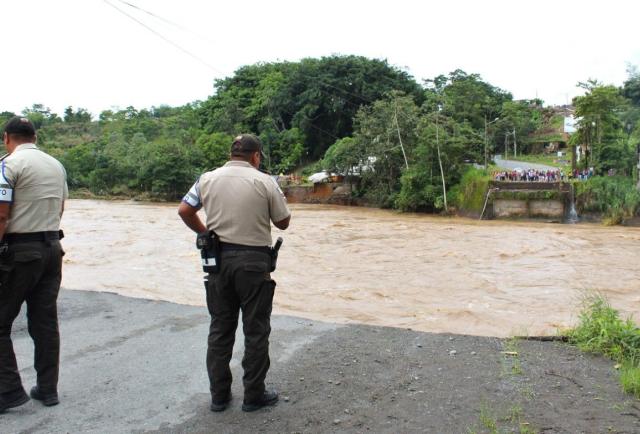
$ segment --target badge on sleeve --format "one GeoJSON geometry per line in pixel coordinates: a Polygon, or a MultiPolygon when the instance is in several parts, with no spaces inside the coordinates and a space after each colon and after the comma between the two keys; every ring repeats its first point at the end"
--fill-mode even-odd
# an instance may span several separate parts
{"type": "Polygon", "coordinates": [[[1,164],[0,179],[0,203],[13,203],[13,189],[9,182],[5,176],[5,163],[3,160],[1,164]]]}
{"type": "Polygon", "coordinates": [[[194,208],[200,208],[202,205],[202,201],[200,192],[200,188],[199,184],[200,180],[198,179],[194,185],[191,188],[187,194],[183,197],[182,201],[194,208]]]}

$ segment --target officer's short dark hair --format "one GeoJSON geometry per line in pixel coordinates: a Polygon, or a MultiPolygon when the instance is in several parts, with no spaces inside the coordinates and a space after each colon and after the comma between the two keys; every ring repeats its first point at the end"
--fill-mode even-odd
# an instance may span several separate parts
{"type": "Polygon", "coordinates": [[[12,137],[12,138],[23,139],[27,140],[35,138],[36,134],[35,128],[32,122],[26,117],[15,116],[8,120],[4,127],[3,132],[12,137]]]}
{"type": "Polygon", "coordinates": [[[253,152],[259,152],[264,159],[263,147],[262,143],[258,137],[252,134],[241,134],[234,138],[231,147],[231,155],[235,157],[239,157],[248,158],[253,152]]]}

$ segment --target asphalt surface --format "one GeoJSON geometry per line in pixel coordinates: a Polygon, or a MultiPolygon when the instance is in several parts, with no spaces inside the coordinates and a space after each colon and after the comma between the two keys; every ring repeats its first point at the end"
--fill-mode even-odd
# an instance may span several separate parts
{"type": "MultiPolygon", "coordinates": [[[[126,432],[151,430],[185,420],[210,403],[205,365],[205,356],[209,317],[206,308],[129,298],[107,293],[62,290],[59,302],[59,313],[62,345],[59,390],[61,405],[47,409],[34,401],[0,415],[0,433],[29,432],[126,432]]],[[[277,317],[271,322],[279,337],[272,345],[272,364],[284,364],[296,350],[309,344],[321,334],[337,327],[288,317],[277,317]]],[[[24,308],[14,326],[12,335],[24,386],[27,391],[35,384],[32,342],[28,336],[24,308]]],[[[243,350],[243,339],[239,334],[234,350],[232,365],[237,379],[241,379],[240,366],[243,350]]],[[[236,380],[234,395],[242,397],[241,382],[236,380]]]]}
{"type": "MultiPolygon", "coordinates": [[[[354,325],[338,325],[279,315],[272,319],[271,368],[266,382],[281,391],[279,405],[252,413],[241,412],[242,395],[241,380],[242,337],[238,336],[232,362],[234,401],[224,413],[212,413],[205,369],[205,355],[209,316],[205,308],[129,298],[107,293],[62,290],[59,302],[62,342],[59,406],[47,408],[33,401],[0,415],[0,433],[138,433],[143,432],[184,433],[323,432],[448,433],[487,432],[493,423],[503,432],[521,432],[525,427],[536,432],[569,433],[640,433],[640,408],[637,400],[621,392],[611,360],[580,353],[577,349],[559,343],[519,341],[459,335],[422,333],[404,329],[354,325]]],[[[32,344],[22,315],[14,326],[13,338],[25,389],[34,385],[35,373],[32,366],[32,344]]]]}
{"type": "Polygon", "coordinates": [[[541,170],[545,171],[550,170],[554,171],[558,169],[555,167],[541,164],[525,162],[524,161],[506,160],[502,159],[500,155],[496,155],[494,158],[494,161],[497,166],[509,170],[513,170],[519,168],[525,170],[531,169],[536,170],[541,170]]]}

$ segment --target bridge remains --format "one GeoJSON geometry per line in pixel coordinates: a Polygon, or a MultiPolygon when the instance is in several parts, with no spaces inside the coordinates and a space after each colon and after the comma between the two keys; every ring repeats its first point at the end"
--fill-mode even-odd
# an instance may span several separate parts
{"type": "Polygon", "coordinates": [[[490,181],[483,218],[508,219],[516,219],[520,218],[565,221],[568,216],[573,198],[570,184],[562,182],[524,182],[490,181]]]}

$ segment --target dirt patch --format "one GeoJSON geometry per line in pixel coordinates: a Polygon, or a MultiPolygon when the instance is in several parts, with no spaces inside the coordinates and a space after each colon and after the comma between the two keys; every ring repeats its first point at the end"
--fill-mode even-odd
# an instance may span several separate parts
{"type": "MultiPolygon", "coordinates": [[[[236,398],[231,408],[221,414],[212,414],[205,405],[189,420],[177,426],[163,427],[162,432],[307,432],[311,433],[328,432],[424,432],[445,433],[490,432],[494,429],[504,432],[593,433],[613,432],[626,433],[640,432],[640,402],[620,391],[613,363],[603,358],[584,354],[563,343],[522,341],[444,334],[430,334],[399,329],[364,326],[346,326],[325,334],[310,346],[300,349],[286,365],[274,364],[268,377],[280,391],[281,401],[276,407],[246,415],[239,410],[241,398],[236,398]]],[[[274,329],[274,339],[278,340],[278,331],[274,329]]]]}

